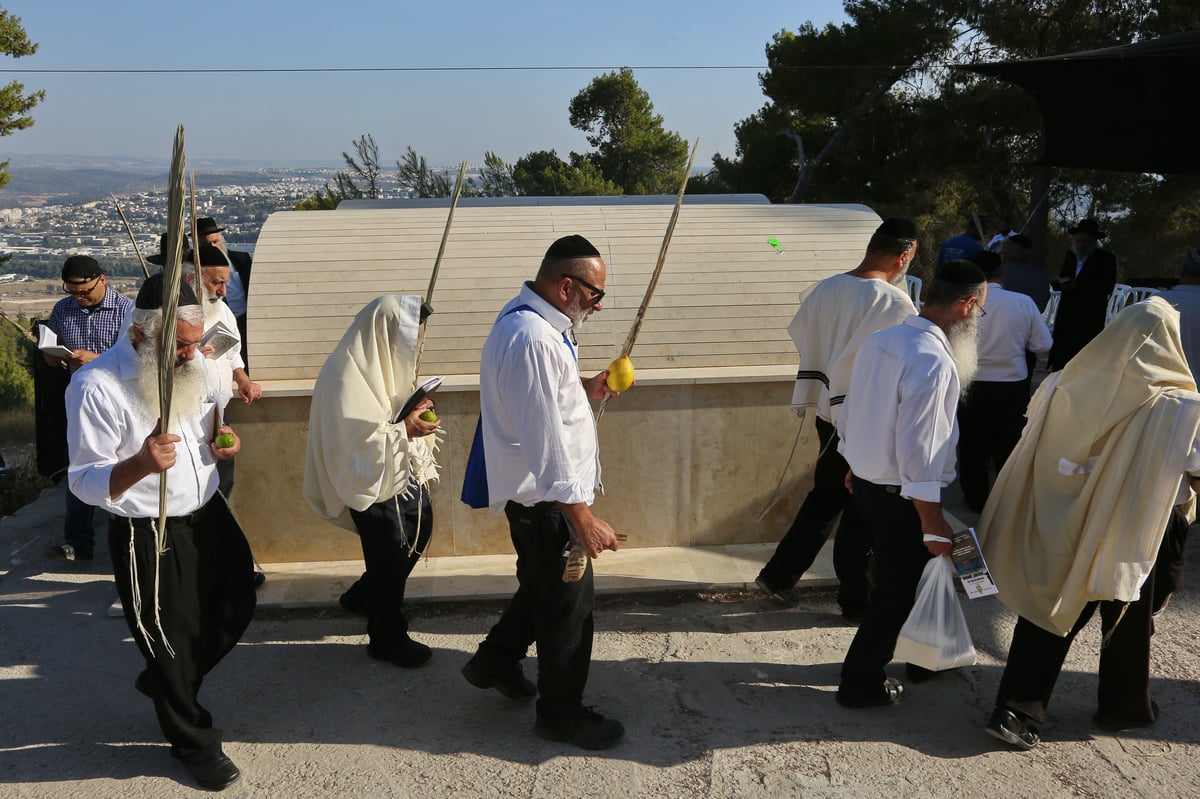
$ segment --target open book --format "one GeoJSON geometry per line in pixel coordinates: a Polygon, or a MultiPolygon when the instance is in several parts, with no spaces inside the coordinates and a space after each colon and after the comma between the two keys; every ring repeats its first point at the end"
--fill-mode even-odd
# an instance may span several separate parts
{"type": "Polygon", "coordinates": [[[40,324],[38,327],[38,347],[40,351],[52,357],[67,359],[71,358],[74,354],[72,350],[62,345],[56,333],[45,324],[40,324]]]}
{"type": "Polygon", "coordinates": [[[401,423],[405,417],[409,415],[425,397],[433,393],[440,386],[443,381],[443,377],[432,377],[422,381],[406,400],[395,420],[397,424],[401,423]]]}
{"type": "Polygon", "coordinates": [[[215,359],[221,357],[240,341],[237,333],[232,331],[218,320],[210,329],[205,332],[200,342],[200,346],[212,346],[213,350],[206,357],[210,359],[215,359]]]}

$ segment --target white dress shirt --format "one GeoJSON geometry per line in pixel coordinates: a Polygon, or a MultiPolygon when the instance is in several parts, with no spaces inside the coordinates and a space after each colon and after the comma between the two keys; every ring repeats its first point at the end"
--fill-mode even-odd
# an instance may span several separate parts
{"type": "MultiPolygon", "coordinates": [[[[232,378],[233,370],[246,368],[241,354],[242,344],[234,312],[225,302],[219,300],[214,304],[217,308],[217,318],[226,329],[237,339],[237,343],[218,358],[207,359],[218,368],[212,370],[211,375],[217,384],[217,394],[222,415],[228,403],[238,392],[232,378]]],[[[211,325],[206,321],[206,331],[211,325]]]]}
{"type": "MultiPolygon", "coordinates": [[[[68,473],[69,489],[83,502],[129,519],[159,516],[159,476],[155,474],[143,478],[119,496],[109,497],[110,475],[115,464],[136,454],[157,423],[158,408],[143,413],[138,387],[136,354],[128,338],[124,338],[102,355],[80,369],[69,384],[66,395],[68,425],[67,439],[70,462],[68,473]]],[[[210,388],[199,415],[173,419],[170,432],[182,437],[176,444],[176,463],[167,471],[167,512],[170,517],[195,512],[211,498],[217,489],[216,459],[211,447],[216,395],[211,383],[211,368],[206,368],[210,388]]],[[[197,358],[205,369],[204,358],[197,358]]]]}
{"type": "Polygon", "coordinates": [[[899,486],[901,497],[939,503],[941,490],[955,478],[957,431],[956,411],[960,392],[959,379],[946,335],[937,325],[920,316],[911,316],[901,324],[878,332],[867,338],[855,359],[849,390],[838,425],[841,452],[855,475],[874,484],[899,486]]]}
{"type": "Polygon", "coordinates": [[[983,382],[1015,382],[1023,380],[1029,375],[1025,356],[1026,350],[1038,353],[1048,352],[1053,342],[1050,331],[1032,299],[1025,294],[1006,290],[999,283],[989,282],[987,292],[986,315],[980,319],[979,364],[975,380],[983,382]]]}
{"type": "Polygon", "coordinates": [[[510,500],[527,506],[546,501],[592,504],[596,488],[601,488],[597,432],[592,412],[579,374],[574,347],[566,337],[572,321],[537,294],[527,282],[518,296],[507,304],[491,330],[482,352],[480,372],[480,401],[490,507],[498,511],[510,500]],[[522,304],[534,309],[508,312],[522,304]]]}

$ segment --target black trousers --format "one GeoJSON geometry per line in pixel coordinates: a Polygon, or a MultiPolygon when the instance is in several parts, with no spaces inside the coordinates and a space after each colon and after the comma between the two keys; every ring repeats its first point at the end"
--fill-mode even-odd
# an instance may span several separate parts
{"type": "Polygon", "coordinates": [[[116,585],[128,627],[147,665],[137,682],[137,688],[151,697],[161,729],[175,752],[184,758],[221,749],[221,732],[213,727],[212,717],[197,699],[204,678],[237,643],[252,618],[256,602],[252,562],[247,542],[219,494],[190,519],[169,520],[166,529],[166,548],[159,565],[159,596],[162,630],[174,654],[169,653],[155,622],[154,598],[156,543],[150,520],[110,516],[109,543],[116,585]],[[132,523],[132,561],[136,563],[141,602],[140,621],[152,640],[148,643],[138,627],[133,598],[130,549],[132,523]]]}
{"type": "Polygon", "coordinates": [[[870,590],[868,579],[869,544],[855,504],[844,483],[849,466],[837,450],[839,439],[835,426],[818,417],[815,422],[821,450],[814,468],[813,486],[799,509],[793,522],[759,576],[773,588],[794,587],[803,574],[812,566],[826,540],[834,518],[841,514],[834,544],[833,563],[839,581],[838,600],[840,607],[856,610],[866,607],[870,590]]]}
{"type": "Polygon", "coordinates": [[[366,594],[368,602],[368,636],[372,645],[386,647],[407,636],[408,624],[403,607],[407,579],[426,549],[432,532],[433,514],[428,492],[412,483],[410,496],[406,499],[398,496],[372,505],[363,511],[349,511],[361,540],[365,565],[366,594]]]}
{"type": "Polygon", "coordinates": [[[518,590],[479,648],[479,655],[497,663],[516,662],[525,656],[530,644],[537,643],[539,697],[536,712],[543,716],[570,716],[579,710],[589,671],[594,627],[593,620],[594,588],[592,567],[589,561],[582,580],[568,584],[561,579],[572,535],[566,519],[556,503],[542,502],[530,508],[510,501],[505,509],[517,558],[518,590]]]}
{"type": "Polygon", "coordinates": [[[918,583],[931,554],[924,544],[919,516],[912,502],[900,496],[898,487],[878,485],[854,476],[853,481],[854,499],[862,519],[869,533],[874,551],[872,571],[873,586],[867,610],[842,665],[840,692],[847,695],[874,696],[879,692],[886,678],[884,668],[892,659],[898,635],[912,608],[918,583]]]}
{"type": "Polygon", "coordinates": [[[1155,565],[1141,590],[1140,598],[1127,606],[1119,601],[1096,601],[1087,603],[1067,637],[1056,635],[1023,618],[1018,618],[995,706],[1009,708],[1030,719],[1043,722],[1054,687],[1075,636],[1086,626],[1098,609],[1101,617],[1101,629],[1107,641],[1102,645],[1098,670],[1098,704],[1101,712],[1132,723],[1156,721],[1149,688],[1150,641],[1154,631],[1153,614],[1163,606],[1172,591],[1178,586],[1188,522],[1177,509],[1172,512],[1155,565]]]}
{"type": "Polygon", "coordinates": [[[1029,400],[1028,383],[1024,380],[1012,382],[977,382],[971,385],[967,395],[958,406],[957,417],[959,425],[958,458],[959,481],[967,503],[976,513],[981,512],[990,492],[989,466],[997,475],[1018,442],[1025,423],[1025,414],[1029,400]]]}

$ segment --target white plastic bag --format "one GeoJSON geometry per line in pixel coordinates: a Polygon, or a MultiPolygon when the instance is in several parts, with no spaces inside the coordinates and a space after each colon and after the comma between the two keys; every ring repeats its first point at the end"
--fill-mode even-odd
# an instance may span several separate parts
{"type": "Polygon", "coordinates": [[[972,665],[977,661],[969,630],[955,590],[953,568],[950,557],[932,557],[925,567],[917,589],[914,604],[898,638],[894,653],[895,659],[936,671],[972,665]]]}

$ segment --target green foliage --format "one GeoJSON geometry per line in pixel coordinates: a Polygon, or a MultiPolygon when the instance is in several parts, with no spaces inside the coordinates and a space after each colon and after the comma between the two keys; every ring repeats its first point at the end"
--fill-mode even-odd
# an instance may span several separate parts
{"type": "MultiPolygon", "coordinates": [[[[29,113],[45,96],[44,90],[25,94],[24,84],[14,81],[0,88],[0,136],[7,136],[30,127],[35,123],[29,113]]],[[[0,7],[0,53],[17,58],[34,54],[39,46],[29,40],[19,18],[11,15],[0,7]]],[[[9,161],[0,162],[0,189],[12,179],[7,169],[9,161]]]]}
{"type": "Polygon", "coordinates": [[[324,193],[318,192],[308,198],[295,202],[294,210],[302,211],[315,210],[335,210],[344,197],[337,194],[332,190],[328,183],[326,183],[324,193]]]}
{"type": "MultiPolygon", "coordinates": [[[[6,321],[0,323],[0,411],[32,408],[34,399],[34,383],[29,363],[32,347],[14,326],[6,321]]],[[[16,321],[23,329],[29,329],[28,320],[20,316],[16,321]]]]}
{"type": "Polygon", "coordinates": [[[518,160],[513,169],[513,179],[518,194],[529,196],[610,196],[623,194],[621,188],[606,178],[596,166],[584,157],[574,153],[571,154],[572,163],[563,162],[553,150],[532,152],[518,160]]]}
{"type": "MultiPolygon", "coordinates": [[[[480,183],[476,185],[473,178],[467,180],[471,196],[496,197],[513,196],[517,193],[513,175],[513,166],[505,162],[495,153],[491,151],[485,151],[484,164],[481,170],[480,183]]],[[[466,188],[463,193],[468,193],[466,188]]]]}
{"type": "MultiPolygon", "coordinates": [[[[1046,55],[1100,47],[1200,28],[1200,4],[1152,0],[850,0],[846,5],[848,23],[819,30],[810,25],[777,34],[767,46],[769,70],[760,77],[768,102],[755,114],[737,124],[735,157],[714,156],[709,183],[742,192],[761,192],[775,201],[862,202],[885,216],[907,216],[917,221],[924,244],[920,259],[932,262],[931,248],[958,231],[973,212],[986,214],[995,222],[1007,216],[1018,230],[1047,209],[1054,221],[1045,250],[1053,264],[1067,242],[1052,237],[1077,219],[1094,214],[1106,222],[1124,279],[1141,274],[1174,275],[1185,242],[1200,240],[1195,181],[1089,170],[1055,170],[1046,199],[1030,198],[1038,174],[1033,164],[1040,152],[1040,116],[1030,95],[1013,85],[943,65],[1046,55]]],[[[1080,108],[1080,120],[1136,110],[1080,108]]]]}
{"type": "Polygon", "coordinates": [[[397,163],[398,181],[402,189],[406,189],[412,196],[420,198],[441,197],[449,197],[452,188],[449,181],[444,175],[434,174],[428,165],[426,159],[415,152],[412,147],[408,145],[404,156],[397,163]]]}
{"type": "Polygon", "coordinates": [[[570,125],[588,133],[587,140],[597,151],[585,157],[599,170],[603,178],[615,184],[626,194],[659,194],[677,191],[688,156],[687,144],[677,133],[664,131],[662,115],[655,114],[648,94],[638,84],[630,68],[623,68],[618,72],[611,72],[596,78],[572,99],[569,106],[570,125]]]}

